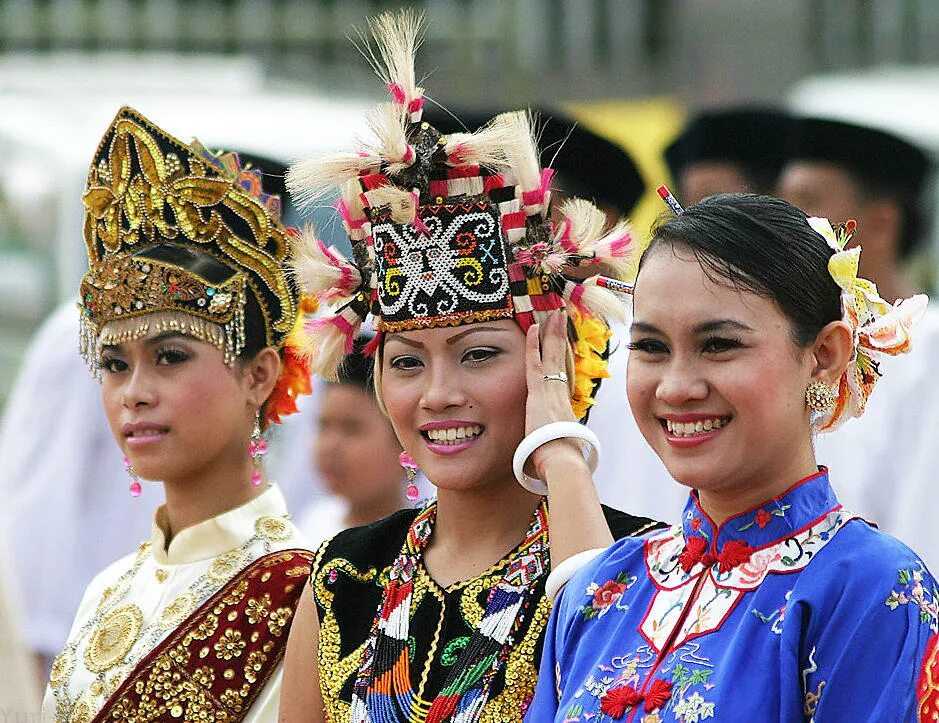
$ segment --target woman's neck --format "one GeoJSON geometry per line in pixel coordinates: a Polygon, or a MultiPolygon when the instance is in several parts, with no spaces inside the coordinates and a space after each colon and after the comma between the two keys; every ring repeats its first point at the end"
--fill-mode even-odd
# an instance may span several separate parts
{"type": "Polygon", "coordinates": [[[262,494],[268,487],[266,480],[256,487],[250,483],[253,469],[250,458],[239,455],[232,459],[230,454],[227,459],[191,474],[184,478],[164,481],[166,518],[169,526],[166,536],[166,546],[182,530],[200,523],[247,503],[262,494]]]}
{"type": "Polygon", "coordinates": [[[799,481],[817,473],[818,469],[814,454],[810,446],[792,458],[790,463],[773,470],[756,475],[753,481],[731,485],[715,489],[698,489],[699,505],[715,524],[720,525],[730,518],[754,508],[768,500],[781,495],[799,481]]]}
{"type": "Polygon", "coordinates": [[[474,577],[495,564],[522,541],[541,498],[526,491],[512,481],[475,490],[451,490],[439,489],[435,527],[425,555],[425,565],[433,578],[443,587],[474,577]]]}

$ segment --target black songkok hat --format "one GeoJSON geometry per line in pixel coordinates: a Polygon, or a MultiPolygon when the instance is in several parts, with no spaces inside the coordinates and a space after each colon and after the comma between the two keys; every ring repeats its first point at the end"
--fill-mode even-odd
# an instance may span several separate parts
{"type": "Polygon", "coordinates": [[[892,190],[899,194],[907,194],[918,197],[929,174],[930,160],[924,152],[911,143],[887,132],[836,120],[813,118],[793,120],[789,141],[789,155],[791,159],[822,161],[842,166],[862,184],[892,190]]]}
{"type": "MultiPolygon", "coordinates": [[[[645,190],[645,183],[638,168],[629,153],[620,146],[597,134],[563,113],[554,110],[534,109],[533,113],[537,118],[538,139],[543,165],[553,167],[561,177],[557,187],[566,193],[591,200],[597,204],[615,206],[622,215],[629,215],[645,190]]],[[[425,107],[424,118],[445,134],[477,131],[500,112],[458,109],[451,112],[437,107],[425,107]]]]}
{"type": "MultiPolygon", "coordinates": [[[[778,175],[785,161],[791,121],[791,117],[780,110],[750,108],[703,112],[691,120],[676,140],[667,147],[664,154],[672,176],[677,179],[683,169],[694,163],[709,161],[724,161],[742,165],[749,174],[758,174],[754,180],[764,184],[773,182],[778,175]]],[[[768,192],[771,188],[759,188],[759,192],[768,192]]]]}

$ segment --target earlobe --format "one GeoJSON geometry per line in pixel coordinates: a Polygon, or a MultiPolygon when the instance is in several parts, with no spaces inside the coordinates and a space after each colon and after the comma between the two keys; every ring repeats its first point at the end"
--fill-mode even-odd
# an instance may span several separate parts
{"type": "Polygon", "coordinates": [[[813,355],[816,363],[812,373],[813,379],[819,380],[831,385],[836,385],[853,357],[855,352],[853,335],[848,325],[842,319],[828,323],[819,333],[813,348],[813,355]]]}
{"type": "Polygon", "coordinates": [[[266,347],[257,353],[248,364],[246,379],[248,384],[250,394],[255,405],[259,407],[267,400],[273,390],[279,376],[281,368],[281,360],[277,351],[271,347],[266,347]]]}

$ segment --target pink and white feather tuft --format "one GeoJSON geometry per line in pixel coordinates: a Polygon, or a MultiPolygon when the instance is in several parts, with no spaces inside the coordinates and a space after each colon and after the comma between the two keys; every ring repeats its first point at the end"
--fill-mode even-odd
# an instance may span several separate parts
{"type": "Polygon", "coordinates": [[[347,260],[335,247],[328,248],[316,237],[312,228],[308,226],[300,231],[300,242],[296,244],[296,250],[293,262],[294,273],[302,288],[322,302],[331,303],[340,302],[351,298],[362,284],[363,279],[358,268],[347,260]]]}

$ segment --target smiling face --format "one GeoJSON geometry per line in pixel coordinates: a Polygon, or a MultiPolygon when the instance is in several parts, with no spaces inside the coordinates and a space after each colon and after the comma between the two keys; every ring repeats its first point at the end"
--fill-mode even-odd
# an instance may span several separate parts
{"type": "Polygon", "coordinates": [[[525,336],[516,322],[508,319],[449,328],[444,327],[387,334],[382,351],[381,380],[383,402],[399,439],[431,482],[443,489],[466,489],[505,484],[515,485],[511,462],[515,449],[524,435],[527,392],[525,365],[525,336]]]}
{"type": "Polygon", "coordinates": [[[199,474],[215,464],[247,459],[246,445],[253,425],[253,413],[249,398],[247,375],[237,363],[231,368],[224,363],[222,352],[210,344],[177,333],[163,333],[103,348],[100,359],[104,408],[113,434],[140,477],[153,480],[183,480],[199,474]]]}
{"type": "Polygon", "coordinates": [[[794,343],[790,323],[773,300],[711,280],[689,249],[664,243],[651,248],[644,259],[636,284],[626,391],[640,431],[676,480],[706,494],[726,496],[748,506],[773,496],[815,469],[804,392],[811,378],[814,363],[811,348],[802,349],[794,343]]]}

